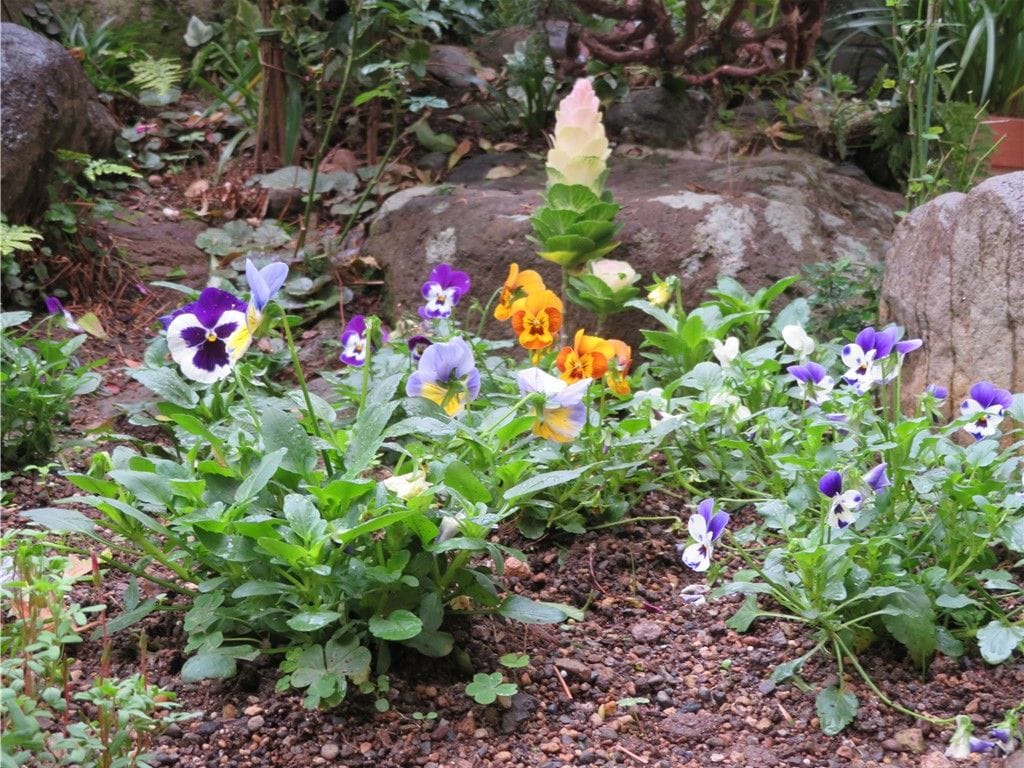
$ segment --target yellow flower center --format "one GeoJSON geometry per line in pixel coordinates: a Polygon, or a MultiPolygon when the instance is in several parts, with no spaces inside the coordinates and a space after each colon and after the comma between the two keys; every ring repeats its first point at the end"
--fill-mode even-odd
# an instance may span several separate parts
{"type": "Polygon", "coordinates": [[[207,342],[214,342],[218,340],[217,334],[213,331],[208,331],[206,338],[207,342]]]}

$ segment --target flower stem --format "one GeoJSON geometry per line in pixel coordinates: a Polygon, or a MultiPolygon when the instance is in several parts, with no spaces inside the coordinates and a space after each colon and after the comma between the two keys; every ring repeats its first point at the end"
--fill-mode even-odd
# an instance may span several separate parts
{"type": "Polygon", "coordinates": [[[939,718],[915,711],[896,703],[882,692],[860,664],[857,656],[850,651],[839,637],[835,636],[835,642],[839,649],[848,656],[850,662],[855,668],[864,682],[879,699],[888,706],[900,712],[916,719],[920,719],[935,725],[947,725],[955,722],[955,718],[939,718]]]}
{"type": "MultiPolygon", "coordinates": [[[[291,330],[287,314],[282,317],[282,327],[297,381],[303,394],[305,405],[311,428],[315,436],[322,439],[317,418],[315,413],[305,377],[291,330]]],[[[325,450],[321,449],[320,453],[328,476],[333,475],[333,468],[329,456],[325,450]]]]}

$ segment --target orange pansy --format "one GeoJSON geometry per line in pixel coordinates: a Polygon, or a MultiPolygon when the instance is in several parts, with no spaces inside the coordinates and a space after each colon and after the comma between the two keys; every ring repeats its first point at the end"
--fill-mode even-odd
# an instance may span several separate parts
{"type": "Polygon", "coordinates": [[[510,317],[512,328],[518,336],[519,343],[525,348],[531,350],[541,350],[554,343],[555,335],[561,327],[563,303],[552,290],[545,290],[533,292],[524,297],[513,302],[510,317]]]}
{"type": "Polygon", "coordinates": [[[598,379],[608,371],[608,363],[616,351],[608,340],[598,337],[585,335],[584,330],[580,328],[575,335],[573,347],[564,347],[560,352],[556,361],[557,368],[561,371],[560,378],[570,384],[587,378],[598,379]]]}
{"type": "Polygon", "coordinates": [[[623,342],[617,339],[608,340],[613,348],[614,366],[610,367],[605,378],[606,384],[611,391],[617,395],[626,396],[630,394],[631,389],[627,376],[631,363],[631,348],[623,342]]]}
{"type": "Polygon", "coordinates": [[[513,302],[527,295],[545,290],[545,286],[540,274],[533,270],[520,271],[517,262],[509,265],[509,273],[503,285],[499,301],[494,311],[494,318],[500,321],[511,319],[513,302]]]}

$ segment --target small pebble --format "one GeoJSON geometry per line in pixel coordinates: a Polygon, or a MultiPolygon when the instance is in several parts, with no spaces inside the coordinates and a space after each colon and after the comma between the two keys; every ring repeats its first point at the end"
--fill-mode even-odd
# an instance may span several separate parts
{"type": "Polygon", "coordinates": [[[249,718],[247,722],[247,728],[251,731],[256,731],[262,728],[265,724],[265,719],[261,715],[257,715],[249,718]]]}
{"type": "Polygon", "coordinates": [[[336,744],[332,742],[323,745],[320,750],[320,756],[326,760],[333,760],[340,754],[340,747],[336,744]]]}

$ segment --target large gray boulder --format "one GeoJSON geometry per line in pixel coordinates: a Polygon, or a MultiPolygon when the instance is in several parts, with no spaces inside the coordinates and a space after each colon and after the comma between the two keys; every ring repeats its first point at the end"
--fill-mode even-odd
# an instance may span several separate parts
{"type": "Polygon", "coordinates": [[[112,151],[119,128],[116,121],[98,99],[80,64],[61,46],[34,32],[18,25],[3,23],[0,27],[0,71],[3,77],[0,92],[0,110],[2,114],[2,164],[0,168],[0,207],[9,220],[16,223],[29,222],[41,215],[48,206],[47,188],[56,159],[54,149],[67,149],[100,157],[112,151]]]}
{"type": "Polygon", "coordinates": [[[967,193],[947,193],[913,210],[897,227],[888,256],[882,290],[883,314],[890,320],[906,327],[910,336],[924,338],[925,346],[907,357],[904,368],[905,406],[931,382],[949,388],[951,405],[957,405],[976,381],[987,380],[1015,392],[1024,391],[1024,171],[990,178],[967,193]]]}
{"type": "MultiPolygon", "coordinates": [[[[685,152],[665,151],[639,158],[614,156],[607,184],[622,207],[621,246],[608,257],[628,260],[644,277],[678,275],[682,279],[684,302],[693,308],[722,275],[733,276],[751,290],[800,271],[804,265],[847,257],[856,262],[879,261],[887,248],[902,198],[840,173],[829,163],[804,152],[766,153],[759,156],[717,161],[685,152]]],[[[515,177],[497,180],[466,180],[459,184],[406,190],[386,201],[371,228],[364,250],[385,268],[390,313],[414,313],[421,302],[420,284],[435,264],[446,262],[471,274],[474,295],[483,302],[505,280],[510,262],[540,271],[550,287],[558,288],[560,269],[538,258],[526,236],[532,232],[529,216],[540,203],[544,180],[539,163],[515,177]]],[[[626,314],[612,317],[605,332],[636,341],[640,318],[626,314]]],[[[580,309],[572,308],[574,326],[593,323],[580,309]]],[[[508,334],[495,324],[489,331],[508,334]]]]}

